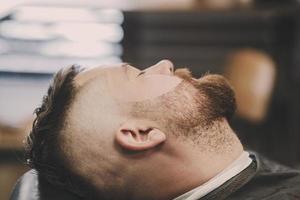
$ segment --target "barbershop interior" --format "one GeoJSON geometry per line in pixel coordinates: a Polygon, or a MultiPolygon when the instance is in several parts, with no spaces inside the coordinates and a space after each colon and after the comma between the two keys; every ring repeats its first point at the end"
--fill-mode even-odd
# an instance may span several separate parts
{"type": "Polygon", "coordinates": [[[144,0],[112,0],[108,1],[78,0],[44,0],[0,0],[0,200],[9,199],[17,180],[29,169],[24,158],[24,140],[31,130],[35,110],[41,103],[52,77],[60,68],[74,64],[86,67],[121,63],[125,62],[140,69],[144,69],[164,59],[171,60],[175,68],[184,67],[190,69],[194,77],[199,78],[207,73],[224,75],[228,79],[235,91],[237,106],[236,113],[229,123],[246,148],[257,152],[275,161],[300,170],[300,0],[144,0]]]}

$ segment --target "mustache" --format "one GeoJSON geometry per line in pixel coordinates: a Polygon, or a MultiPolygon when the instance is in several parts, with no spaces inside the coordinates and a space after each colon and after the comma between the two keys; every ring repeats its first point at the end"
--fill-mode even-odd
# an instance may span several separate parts
{"type": "Polygon", "coordinates": [[[185,80],[191,80],[193,78],[192,73],[188,68],[179,68],[174,71],[174,75],[185,80]]]}
{"type": "MultiPolygon", "coordinates": [[[[194,77],[190,69],[183,67],[185,68],[177,68],[174,72],[174,76],[176,76],[186,81],[191,83],[195,86],[197,86],[203,82],[205,82],[207,78],[215,77],[215,75],[208,72],[207,72],[203,74],[198,78],[194,77]]],[[[220,76],[220,78],[225,78],[221,76],[220,76]]],[[[218,82],[218,80],[215,81],[218,82]]]]}
{"type": "Polygon", "coordinates": [[[199,78],[197,78],[193,77],[192,72],[187,68],[179,68],[174,71],[174,75],[193,85],[194,87],[198,88],[198,87],[201,82],[202,78],[209,74],[209,73],[204,74],[204,75],[199,78]]]}

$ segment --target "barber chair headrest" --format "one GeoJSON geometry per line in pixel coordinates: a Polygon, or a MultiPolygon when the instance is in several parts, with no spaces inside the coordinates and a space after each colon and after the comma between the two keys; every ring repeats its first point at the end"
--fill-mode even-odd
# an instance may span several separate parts
{"type": "Polygon", "coordinates": [[[11,195],[10,200],[79,200],[80,198],[69,192],[60,188],[55,187],[49,184],[44,181],[39,180],[38,174],[35,170],[31,170],[27,172],[17,181],[17,182],[13,190],[11,195]]]}

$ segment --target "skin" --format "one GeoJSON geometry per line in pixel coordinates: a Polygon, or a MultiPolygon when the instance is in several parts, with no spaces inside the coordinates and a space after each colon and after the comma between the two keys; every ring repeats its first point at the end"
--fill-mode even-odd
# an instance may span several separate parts
{"type": "MultiPolygon", "coordinates": [[[[108,68],[99,67],[81,72],[76,78],[75,82],[78,92],[67,116],[66,130],[61,139],[62,148],[72,171],[79,176],[83,177],[95,187],[101,199],[165,199],[172,199],[204,183],[225,168],[242,153],[243,147],[229,126],[225,119],[221,119],[212,126],[222,129],[223,139],[230,138],[230,148],[217,151],[205,147],[211,142],[202,137],[196,144],[194,138],[190,140],[175,132],[181,130],[176,128],[172,129],[166,128],[167,120],[181,121],[185,117],[184,112],[188,109],[187,116],[196,108],[192,106],[198,101],[194,97],[197,92],[195,88],[173,73],[173,65],[169,60],[164,60],[142,71],[128,65],[113,66],[108,68]],[[168,111],[173,108],[178,109],[182,110],[175,110],[175,114],[170,117],[168,111]],[[170,99],[174,100],[173,107],[169,108],[170,99]],[[164,108],[160,106],[162,100],[167,102],[164,108]],[[186,108],[182,101],[190,102],[186,108]]],[[[199,131],[199,135],[207,133],[200,126],[193,131],[199,131]]],[[[186,119],[182,124],[189,124],[197,121],[186,119]]]]}

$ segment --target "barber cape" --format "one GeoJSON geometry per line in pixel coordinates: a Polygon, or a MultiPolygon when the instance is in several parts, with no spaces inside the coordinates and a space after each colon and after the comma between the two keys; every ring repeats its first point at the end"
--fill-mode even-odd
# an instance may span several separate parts
{"type": "MultiPolygon", "coordinates": [[[[255,153],[250,153],[251,163],[247,163],[243,158],[241,163],[238,162],[235,166],[242,166],[246,163],[246,167],[235,175],[228,177],[225,182],[218,186],[214,185],[213,189],[205,192],[205,194],[201,191],[205,195],[195,199],[206,200],[220,200],[224,199],[229,200],[300,200],[300,171],[294,170],[290,168],[286,167],[262,157],[255,153]]],[[[78,200],[86,199],[69,192],[63,188],[59,188],[52,185],[41,179],[34,170],[30,170],[17,183],[11,196],[11,200],[78,200]]],[[[192,195],[190,195],[181,199],[187,200],[192,195]]],[[[197,189],[191,191],[193,195],[197,191],[197,189]]]]}
{"type": "MultiPolygon", "coordinates": [[[[300,200],[300,171],[292,169],[269,160],[254,153],[250,153],[251,163],[237,174],[228,179],[216,188],[215,189],[216,184],[210,184],[200,186],[174,199],[175,200],[220,200],[224,199],[229,200],[300,200]],[[203,195],[203,191],[208,190],[210,188],[215,188],[209,192],[203,195]]],[[[220,175],[212,179],[222,181],[222,175],[230,174],[230,170],[226,170],[225,172],[220,175]]],[[[232,166],[241,166],[245,165],[245,159],[242,163],[237,163],[232,166]]]]}

